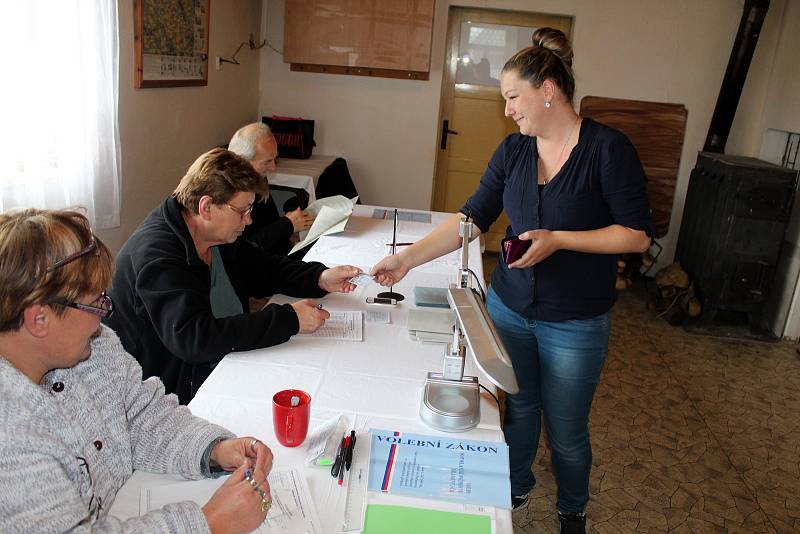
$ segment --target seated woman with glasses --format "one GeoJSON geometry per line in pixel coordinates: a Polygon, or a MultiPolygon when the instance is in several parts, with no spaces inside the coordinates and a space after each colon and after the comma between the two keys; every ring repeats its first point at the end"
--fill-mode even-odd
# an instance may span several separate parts
{"type": "Polygon", "coordinates": [[[104,244],[93,236],[85,216],[71,211],[30,210],[0,214],[0,453],[0,532],[65,532],[75,530],[166,532],[249,532],[262,523],[272,502],[266,477],[272,468],[272,452],[255,438],[236,438],[228,431],[194,416],[172,396],[166,395],[160,380],[143,380],[140,366],[125,350],[112,330],[100,325],[100,319],[114,316],[113,300],[103,292],[112,279],[112,257],[104,244]],[[194,480],[234,471],[204,507],[191,502],[176,503],[124,522],[107,515],[117,493],[135,469],[178,474],[194,480]]]}
{"type": "Polygon", "coordinates": [[[110,293],[117,305],[117,314],[104,321],[117,332],[124,346],[142,365],[145,377],[157,376],[162,379],[168,392],[177,394],[181,403],[188,403],[216,364],[228,353],[262,348],[286,342],[293,334],[315,332],[330,315],[312,300],[302,300],[289,305],[270,304],[255,313],[248,313],[248,297],[260,298],[278,293],[299,297],[321,297],[330,292],[350,292],[356,287],[348,281],[362,270],[351,266],[328,268],[321,263],[300,261],[267,254],[263,249],[239,237],[252,221],[250,215],[256,193],[265,193],[266,183],[247,160],[225,149],[217,148],[202,155],[192,164],[172,195],[152,211],[124,245],[117,256],[117,268],[110,293]]]}

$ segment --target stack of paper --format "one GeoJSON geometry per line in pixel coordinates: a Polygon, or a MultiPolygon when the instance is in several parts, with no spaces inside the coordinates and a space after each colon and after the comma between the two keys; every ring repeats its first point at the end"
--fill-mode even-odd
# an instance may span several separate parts
{"type": "Polygon", "coordinates": [[[425,343],[446,343],[452,340],[455,323],[455,317],[452,310],[418,309],[410,309],[408,316],[407,327],[412,340],[419,341],[425,343]]]}
{"type": "Polygon", "coordinates": [[[402,525],[402,532],[412,532],[416,534],[439,534],[447,532],[456,532],[460,534],[491,534],[492,530],[491,519],[488,515],[479,515],[413,507],[389,505],[369,504],[366,509],[366,517],[365,524],[362,534],[389,534],[398,532],[398,525],[402,525]]]}
{"type": "MultiPolygon", "coordinates": [[[[323,534],[318,514],[305,478],[300,469],[272,469],[268,477],[273,504],[265,520],[255,532],[259,534],[323,534]]],[[[140,494],[140,516],[169,504],[192,500],[200,506],[205,505],[217,489],[227,480],[228,476],[220,478],[181,482],[162,486],[143,488],[140,494]]]]}
{"type": "Polygon", "coordinates": [[[414,301],[417,306],[424,307],[447,308],[451,307],[447,299],[448,288],[434,287],[416,286],[413,291],[414,301]]]}

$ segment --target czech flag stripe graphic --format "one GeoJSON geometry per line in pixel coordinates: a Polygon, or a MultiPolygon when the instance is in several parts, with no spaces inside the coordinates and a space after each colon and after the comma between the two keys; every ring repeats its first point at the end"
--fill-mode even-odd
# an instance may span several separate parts
{"type": "MultiPolygon", "coordinates": [[[[394,472],[398,443],[393,443],[390,447],[386,465],[381,487],[381,492],[388,492],[394,472]]],[[[392,434],[399,439],[401,433],[397,431],[392,434]]]]}

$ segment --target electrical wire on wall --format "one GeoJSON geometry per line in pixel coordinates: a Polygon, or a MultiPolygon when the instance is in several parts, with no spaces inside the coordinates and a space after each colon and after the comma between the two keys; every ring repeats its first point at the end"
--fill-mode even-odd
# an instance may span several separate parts
{"type": "Polygon", "coordinates": [[[266,40],[260,43],[261,44],[256,44],[253,34],[251,33],[248,41],[244,41],[241,43],[233,54],[230,59],[219,57],[217,58],[218,62],[218,69],[220,64],[227,63],[236,65],[240,65],[240,62],[236,58],[236,56],[245,44],[249,45],[250,50],[257,50],[261,48],[266,45],[266,40]]]}
{"type": "Polygon", "coordinates": [[[272,45],[269,40],[269,31],[268,25],[270,20],[269,16],[270,0],[266,0],[264,3],[264,14],[262,18],[263,22],[262,33],[265,37],[265,41],[264,42],[268,48],[269,48],[283,57],[283,52],[279,50],[272,45]]]}

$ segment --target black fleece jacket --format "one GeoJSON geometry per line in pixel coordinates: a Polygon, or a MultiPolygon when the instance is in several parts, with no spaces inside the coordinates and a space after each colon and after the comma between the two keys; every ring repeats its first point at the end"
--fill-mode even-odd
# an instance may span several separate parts
{"type": "MultiPolygon", "coordinates": [[[[210,270],[198,255],[176,200],[170,197],[152,211],[124,245],[117,256],[116,269],[110,294],[114,300],[115,312],[105,323],[116,331],[125,347],[142,365],[144,377],[157,376],[163,380],[167,393],[176,393],[182,405],[188,403],[216,364],[229,352],[251,350],[283,343],[299,331],[298,317],[290,305],[270,304],[260,311],[219,319],[213,316],[210,301],[210,270]]],[[[327,293],[318,286],[319,275],[327,268],[318,262],[304,262],[265,253],[260,247],[240,238],[237,242],[219,247],[226,271],[244,309],[248,310],[248,297],[262,297],[278,293],[300,297],[321,297],[327,293]]]]}
{"type": "Polygon", "coordinates": [[[251,214],[252,223],[245,228],[243,237],[262,247],[268,253],[278,255],[287,255],[293,246],[290,239],[294,232],[294,226],[287,216],[280,216],[272,196],[268,196],[264,201],[259,196],[254,204],[251,214]]]}

